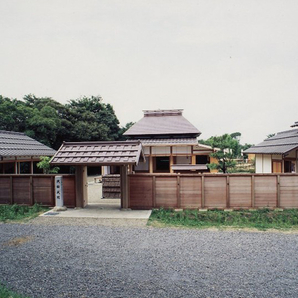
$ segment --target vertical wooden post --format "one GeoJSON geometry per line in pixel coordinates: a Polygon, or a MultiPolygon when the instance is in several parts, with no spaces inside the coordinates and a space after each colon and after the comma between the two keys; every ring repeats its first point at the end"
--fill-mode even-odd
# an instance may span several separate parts
{"type": "MultiPolygon", "coordinates": [[[[51,191],[50,198],[51,196],[52,205],[55,206],[55,183],[54,176],[51,176],[51,191]]],[[[76,207],[76,203],[75,201],[75,205],[76,207]]]]}
{"type": "Polygon", "coordinates": [[[76,184],[76,207],[84,207],[85,195],[86,193],[84,187],[85,189],[84,168],[83,166],[76,166],[76,172],[75,176],[76,184]]]}
{"type": "Polygon", "coordinates": [[[196,155],[192,155],[191,158],[191,164],[194,165],[196,164],[196,155]]]}
{"type": "Polygon", "coordinates": [[[229,175],[227,175],[226,178],[226,208],[230,208],[230,190],[229,179],[229,175]]]}
{"type": "Polygon", "coordinates": [[[16,157],[15,160],[15,174],[18,174],[18,165],[16,157]]]}
{"type": "Polygon", "coordinates": [[[120,169],[120,176],[121,194],[121,207],[124,209],[128,209],[128,193],[127,176],[127,166],[121,166],[120,169]]]}
{"type": "Polygon", "coordinates": [[[10,176],[10,203],[13,204],[14,203],[13,196],[13,178],[14,177],[10,176]]]}
{"type": "Polygon", "coordinates": [[[177,207],[180,208],[181,208],[181,200],[180,185],[180,174],[178,174],[177,177],[177,207]]]}
{"type": "Polygon", "coordinates": [[[205,188],[204,186],[205,182],[205,178],[203,173],[201,177],[202,178],[201,185],[201,189],[202,187],[201,192],[201,207],[204,208],[205,206],[205,188]]]}
{"type": "Polygon", "coordinates": [[[31,157],[30,168],[30,173],[33,174],[34,174],[34,170],[33,161],[31,157]]]}
{"type": "Polygon", "coordinates": [[[152,203],[154,209],[156,206],[156,177],[155,174],[152,178],[152,203]]]}
{"type": "Polygon", "coordinates": [[[251,177],[251,203],[253,209],[255,206],[255,177],[253,174],[251,177]]]}
{"type": "Polygon", "coordinates": [[[170,173],[173,173],[172,166],[174,163],[174,159],[172,153],[170,156],[169,169],[170,173]]]}
{"type": "Polygon", "coordinates": [[[149,159],[149,173],[153,173],[153,158],[150,154],[149,159]]]}
{"type": "Polygon", "coordinates": [[[280,208],[280,175],[277,175],[277,208],[280,208]]]}
{"type": "Polygon", "coordinates": [[[30,204],[33,205],[34,205],[33,189],[33,178],[31,174],[29,181],[29,192],[30,204]]]}

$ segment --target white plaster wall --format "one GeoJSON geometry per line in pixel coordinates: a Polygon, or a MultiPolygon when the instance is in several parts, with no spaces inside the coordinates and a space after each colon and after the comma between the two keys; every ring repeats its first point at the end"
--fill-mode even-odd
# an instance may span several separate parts
{"type": "Polygon", "coordinates": [[[262,173],[263,171],[263,159],[261,154],[256,154],[255,157],[255,172],[258,173],[262,173]]]}
{"type": "Polygon", "coordinates": [[[150,153],[150,147],[143,147],[143,151],[145,155],[149,155],[150,153]]]}
{"type": "Polygon", "coordinates": [[[191,154],[191,146],[173,146],[172,150],[173,154],[191,154]]]}
{"type": "Polygon", "coordinates": [[[176,164],[191,164],[191,158],[190,156],[186,157],[188,156],[176,156],[176,164]]]}
{"type": "Polygon", "coordinates": [[[271,155],[267,154],[264,154],[263,157],[263,173],[272,173],[272,162],[271,155]]]}
{"type": "Polygon", "coordinates": [[[152,147],[152,154],[161,155],[169,155],[170,153],[170,147],[152,147]]]}
{"type": "Polygon", "coordinates": [[[140,162],[136,167],[135,165],[135,171],[148,171],[149,169],[149,162],[145,162],[144,164],[144,162],[140,162]]]}

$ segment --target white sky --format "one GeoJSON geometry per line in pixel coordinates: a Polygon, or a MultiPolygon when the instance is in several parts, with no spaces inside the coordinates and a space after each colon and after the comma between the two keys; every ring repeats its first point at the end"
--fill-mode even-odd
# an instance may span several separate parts
{"type": "Polygon", "coordinates": [[[0,95],[20,99],[31,92],[37,96],[49,96],[62,103],[86,95],[101,95],[106,103],[112,104],[122,125],[130,121],[137,121],[143,116],[142,109],[183,108],[185,117],[202,132],[201,138],[205,139],[211,136],[238,131],[242,133],[241,143],[259,143],[270,133],[285,130],[298,119],[297,111],[298,101],[298,1],[252,0],[243,1],[181,0],[136,1],[120,0],[0,0],[0,95]]]}

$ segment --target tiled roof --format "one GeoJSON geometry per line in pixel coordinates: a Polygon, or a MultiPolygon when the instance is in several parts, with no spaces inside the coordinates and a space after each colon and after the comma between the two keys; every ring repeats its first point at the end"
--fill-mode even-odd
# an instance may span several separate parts
{"type": "Polygon", "coordinates": [[[298,148],[298,129],[291,129],[293,130],[289,130],[277,133],[276,135],[270,138],[265,140],[259,144],[256,145],[244,151],[245,154],[285,154],[297,148],[298,148]]]}
{"type": "Polygon", "coordinates": [[[206,170],[208,169],[206,165],[202,164],[190,165],[192,164],[176,164],[171,166],[172,168],[172,170],[177,171],[181,170],[182,172],[183,170],[192,171],[206,170]]]}
{"type": "Polygon", "coordinates": [[[21,156],[25,157],[38,156],[53,156],[56,151],[45,145],[27,136],[23,133],[7,131],[0,130],[0,156],[4,157],[9,156],[21,156]]]}
{"type": "Polygon", "coordinates": [[[159,146],[170,145],[197,145],[198,143],[196,138],[169,138],[171,139],[165,138],[166,139],[160,138],[154,138],[150,139],[140,139],[140,142],[145,146],[156,146],[161,145],[159,146]]]}
{"type": "Polygon", "coordinates": [[[130,141],[114,142],[64,142],[52,159],[50,164],[57,165],[117,165],[138,164],[138,162],[144,158],[142,150],[142,146],[140,142],[136,141],[130,141]]]}
{"type": "Polygon", "coordinates": [[[159,110],[149,111],[145,110],[144,113],[144,117],[136,123],[123,134],[129,136],[157,135],[179,135],[186,134],[198,136],[202,133],[195,127],[186,119],[182,115],[182,110],[159,110]]]}

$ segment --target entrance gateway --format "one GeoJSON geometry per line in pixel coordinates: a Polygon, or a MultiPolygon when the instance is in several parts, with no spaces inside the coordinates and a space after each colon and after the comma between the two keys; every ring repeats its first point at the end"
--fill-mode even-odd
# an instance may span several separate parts
{"type": "Polygon", "coordinates": [[[76,183],[76,207],[84,207],[88,204],[87,193],[87,166],[120,166],[121,204],[121,208],[126,209],[128,208],[128,180],[127,175],[131,172],[132,166],[145,161],[145,159],[140,141],[119,141],[101,142],[96,141],[92,142],[64,142],[49,163],[52,165],[66,165],[75,167],[76,183]]]}

